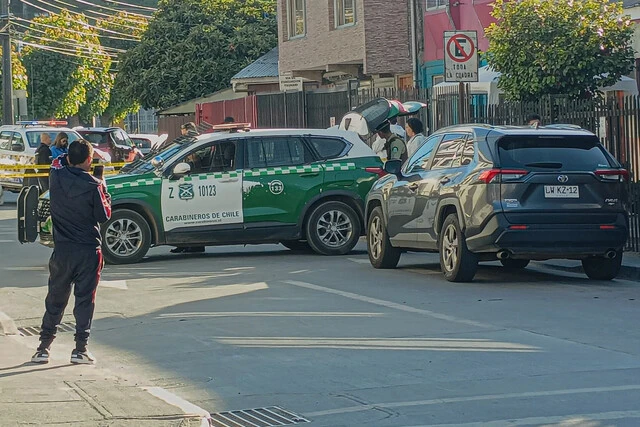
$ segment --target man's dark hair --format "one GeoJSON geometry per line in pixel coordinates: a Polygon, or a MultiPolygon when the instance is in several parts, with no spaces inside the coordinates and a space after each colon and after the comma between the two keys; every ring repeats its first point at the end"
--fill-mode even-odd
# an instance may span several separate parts
{"type": "Polygon", "coordinates": [[[407,120],[407,125],[412,129],[415,134],[419,134],[424,132],[424,128],[423,124],[419,119],[415,118],[411,118],[407,120]]]}
{"type": "Polygon", "coordinates": [[[226,118],[225,116],[224,123],[235,123],[235,119],[233,117],[229,116],[227,116],[226,118]]]}
{"type": "Polygon", "coordinates": [[[540,121],[541,123],[542,119],[541,116],[537,114],[534,113],[529,115],[526,120],[527,122],[528,123],[534,120],[540,121]]]}
{"type": "Polygon", "coordinates": [[[196,125],[192,122],[187,122],[189,123],[183,123],[185,124],[181,125],[181,129],[185,129],[189,131],[197,131],[196,125]]]}
{"type": "Polygon", "coordinates": [[[79,165],[85,162],[87,158],[94,156],[93,155],[93,148],[92,144],[88,141],[83,139],[79,139],[71,143],[68,150],[68,158],[69,164],[74,165],[79,165]]]}
{"type": "Polygon", "coordinates": [[[390,124],[395,125],[397,124],[397,119],[398,118],[394,117],[390,119],[389,120],[390,124]]]}

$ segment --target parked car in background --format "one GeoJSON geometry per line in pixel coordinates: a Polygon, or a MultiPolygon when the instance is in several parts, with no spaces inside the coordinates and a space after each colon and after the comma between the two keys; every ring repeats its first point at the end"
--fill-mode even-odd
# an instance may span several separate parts
{"type": "Polygon", "coordinates": [[[152,149],[159,147],[162,143],[166,141],[168,137],[168,134],[157,135],[153,134],[129,134],[130,138],[136,147],[141,151],[144,156],[150,153],[152,149]]]}
{"type": "MultiPolygon", "coordinates": [[[[66,127],[67,121],[26,121],[13,125],[6,125],[0,126],[0,165],[12,166],[21,165],[30,165],[35,163],[35,153],[41,142],[42,135],[46,133],[53,142],[61,131],[68,135],[68,144],[83,137],[75,131],[66,127]]],[[[36,170],[26,168],[17,170],[0,170],[0,185],[10,192],[20,192],[23,186],[24,178],[14,176],[28,172],[32,172],[36,170]]],[[[103,150],[98,149],[94,150],[94,162],[111,162],[111,156],[103,150]]]]}
{"type": "Polygon", "coordinates": [[[128,134],[118,127],[100,128],[78,128],[77,131],[82,137],[90,142],[97,148],[110,154],[113,162],[119,163],[123,162],[128,163],[143,157],[143,153],[135,145],[130,138],[128,134]]]}
{"type": "Polygon", "coordinates": [[[377,268],[395,268],[403,251],[410,250],[439,252],[441,268],[446,279],[453,281],[471,281],[476,273],[478,262],[500,260],[506,268],[516,269],[525,268],[530,261],[560,258],[581,260],[588,278],[606,280],[615,278],[620,271],[624,246],[628,236],[627,191],[627,172],[605,149],[594,134],[579,128],[558,125],[546,128],[496,127],[485,125],[461,125],[443,129],[433,134],[402,167],[398,161],[388,161],[384,169],[391,174],[375,183],[367,199],[368,248],[371,264],[377,268]]]}

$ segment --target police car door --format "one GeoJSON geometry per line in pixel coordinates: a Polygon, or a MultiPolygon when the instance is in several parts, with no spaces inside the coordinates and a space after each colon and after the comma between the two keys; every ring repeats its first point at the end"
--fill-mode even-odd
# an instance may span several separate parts
{"type": "Polygon", "coordinates": [[[165,174],[162,181],[161,203],[163,223],[167,243],[213,243],[217,238],[213,235],[216,231],[241,229],[243,221],[242,196],[242,172],[236,170],[237,140],[230,141],[217,141],[192,149],[177,162],[165,174]],[[174,169],[186,162],[190,167],[190,172],[183,176],[176,176],[174,169]]]}

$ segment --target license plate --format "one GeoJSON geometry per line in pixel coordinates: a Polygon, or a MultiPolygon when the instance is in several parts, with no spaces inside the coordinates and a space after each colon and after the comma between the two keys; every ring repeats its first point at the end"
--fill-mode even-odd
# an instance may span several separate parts
{"type": "Polygon", "coordinates": [[[579,186],[553,186],[544,186],[545,198],[579,198],[579,186]]]}

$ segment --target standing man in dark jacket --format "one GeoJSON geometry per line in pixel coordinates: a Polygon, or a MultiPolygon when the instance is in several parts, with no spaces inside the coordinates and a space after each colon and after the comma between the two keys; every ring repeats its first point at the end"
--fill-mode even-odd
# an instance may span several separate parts
{"type": "Polygon", "coordinates": [[[92,145],[88,141],[78,140],[71,144],[67,157],[59,158],[53,161],[50,178],[50,208],[53,225],[53,236],[55,247],[49,263],[49,272],[48,293],[45,301],[46,311],[43,318],[40,345],[32,358],[33,363],[47,363],[49,359],[49,349],[56,335],[57,327],[61,321],[73,287],[75,298],[74,314],[76,322],[75,342],[76,346],[71,355],[71,364],[94,364],[96,359],[86,350],[95,304],[95,297],[103,263],[101,244],[100,224],[105,222],[111,217],[111,201],[104,182],[89,174],[93,155],[92,145]]]}
{"type": "MultiPolygon", "coordinates": [[[[52,152],[50,146],[52,142],[49,134],[45,132],[40,135],[40,144],[35,153],[35,163],[38,165],[47,165],[47,172],[52,162],[52,152]]],[[[38,177],[37,180],[38,185],[40,188],[40,194],[44,193],[49,190],[49,179],[46,175],[45,177],[38,177]]],[[[43,173],[39,168],[37,173],[43,173]]]]}

